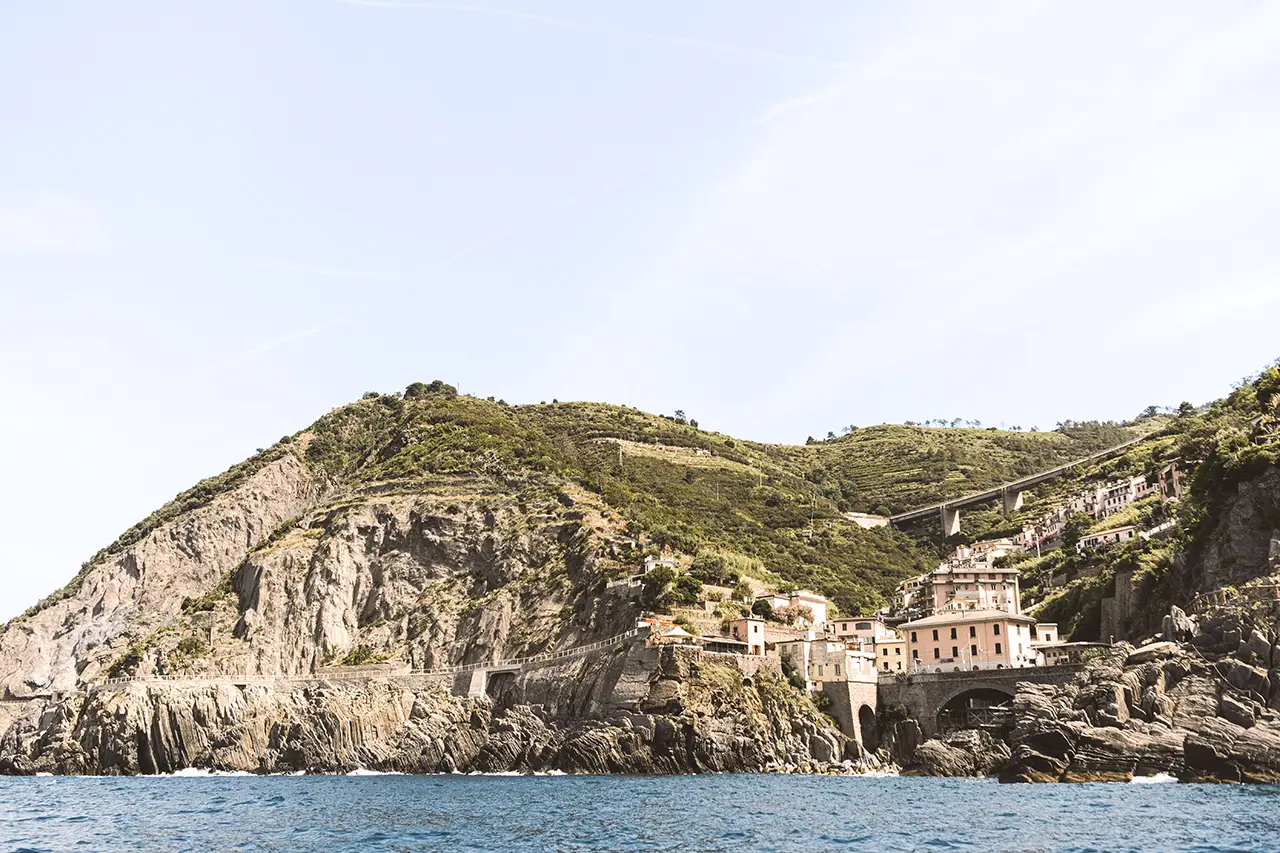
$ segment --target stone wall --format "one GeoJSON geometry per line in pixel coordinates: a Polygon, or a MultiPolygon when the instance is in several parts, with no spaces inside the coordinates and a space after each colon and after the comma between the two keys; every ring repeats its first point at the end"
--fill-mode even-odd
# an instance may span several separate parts
{"type": "Polygon", "coordinates": [[[841,682],[829,681],[824,683],[822,691],[829,699],[828,713],[838,721],[841,730],[846,736],[855,741],[866,751],[873,751],[877,733],[873,731],[863,731],[859,713],[863,707],[869,708],[872,715],[878,713],[878,687],[875,680],[841,682]]]}

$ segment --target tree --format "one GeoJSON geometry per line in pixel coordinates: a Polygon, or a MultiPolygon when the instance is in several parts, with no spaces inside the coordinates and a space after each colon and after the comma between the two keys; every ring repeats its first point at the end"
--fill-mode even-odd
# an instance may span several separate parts
{"type": "Polygon", "coordinates": [[[787,605],[774,610],[775,618],[787,624],[795,624],[803,621],[809,624],[813,624],[814,615],[812,609],[804,605],[787,605]]]}
{"type": "Polygon", "coordinates": [[[1141,417],[1148,418],[1156,416],[1161,408],[1155,405],[1150,405],[1143,410],[1141,417]]]}
{"type": "Polygon", "coordinates": [[[668,566],[657,565],[643,576],[642,604],[646,609],[655,610],[666,610],[670,607],[671,592],[676,576],[674,570],[668,566]]]}
{"type": "Polygon", "coordinates": [[[1177,407],[1177,416],[1181,418],[1189,417],[1195,414],[1195,407],[1190,402],[1184,401],[1177,407]]]}
{"type": "Polygon", "coordinates": [[[771,603],[766,599],[758,599],[753,604],[751,608],[752,614],[768,621],[776,621],[776,617],[771,603]]]}
{"type": "MultiPolygon", "coordinates": [[[[753,591],[751,586],[746,580],[740,580],[733,589],[732,594],[732,598],[737,601],[750,601],[753,595],[753,591]]],[[[769,604],[766,600],[765,604],[769,604]]]]}
{"type": "Polygon", "coordinates": [[[1092,525],[1093,520],[1089,515],[1082,513],[1076,513],[1065,521],[1061,538],[1064,551],[1069,555],[1073,554],[1077,549],[1079,541],[1092,525]]]}
{"type": "Polygon", "coordinates": [[[674,418],[677,423],[683,424],[687,423],[685,411],[677,409],[674,414],[674,418]]]}
{"type": "Polygon", "coordinates": [[[699,422],[695,419],[690,419],[689,424],[695,430],[699,428],[699,422]]]}
{"type": "Polygon", "coordinates": [[[707,584],[716,585],[723,585],[730,570],[728,561],[722,555],[714,553],[704,553],[698,555],[691,563],[688,574],[707,584]]]}
{"type": "Polygon", "coordinates": [[[827,434],[827,439],[828,441],[837,439],[836,438],[836,436],[834,432],[830,431],[827,434]]]}
{"type": "Polygon", "coordinates": [[[683,574],[676,581],[673,597],[675,603],[685,605],[694,605],[700,600],[702,592],[702,583],[696,578],[689,574],[683,574]]]}
{"type": "Polygon", "coordinates": [[[404,393],[404,399],[416,399],[433,396],[457,397],[457,388],[437,379],[430,383],[414,382],[407,386],[404,393]]]}
{"type": "Polygon", "coordinates": [[[814,437],[810,435],[806,439],[806,445],[813,445],[817,443],[814,437]]]}

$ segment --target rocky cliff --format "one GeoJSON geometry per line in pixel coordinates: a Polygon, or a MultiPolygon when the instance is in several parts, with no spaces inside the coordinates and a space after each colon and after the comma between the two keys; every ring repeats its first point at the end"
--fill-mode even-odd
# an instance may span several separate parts
{"type": "MultiPolygon", "coordinates": [[[[654,534],[632,514],[625,515],[567,462],[598,447],[594,433],[581,444],[561,433],[557,442],[524,424],[519,412],[487,401],[439,396],[363,399],[173,501],[90,561],[70,585],[0,630],[0,772],[136,773],[195,766],[268,772],[303,769],[528,770],[671,772],[813,766],[845,757],[846,742],[831,722],[775,672],[745,673],[710,656],[695,660],[640,648],[536,666],[515,680],[497,676],[484,694],[467,698],[467,686],[432,677],[385,674],[423,672],[575,648],[632,629],[639,611],[635,597],[607,588],[607,582],[635,572],[654,534]],[[370,676],[356,681],[327,677],[363,667],[370,676]],[[103,689],[105,681],[122,675],[148,680],[103,689]]],[[[758,503],[770,513],[786,508],[776,485],[758,503]]],[[[737,464],[692,454],[698,472],[737,464]]],[[[851,531],[879,548],[906,548],[892,539],[851,531]]],[[[685,489],[698,473],[673,478],[685,489]]]]}
{"type": "Polygon", "coordinates": [[[0,772],[22,774],[38,772],[120,774],[169,772],[188,767],[257,772],[346,772],[357,768],[409,772],[523,772],[662,773],[758,770],[820,770],[857,755],[857,749],[785,682],[776,667],[763,666],[747,677],[737,662],[690,650],[646,648],[641,643],[529,669],[478,698],[458,698],[442,683],[410,678],[290,685],[132,685],[54,700],[34,700],[13,711],[0,747],[0,772]]]}

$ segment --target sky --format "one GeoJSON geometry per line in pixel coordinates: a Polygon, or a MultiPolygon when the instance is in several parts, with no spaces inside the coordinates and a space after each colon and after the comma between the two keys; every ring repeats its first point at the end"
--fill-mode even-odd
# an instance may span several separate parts
{"type": "Polygon", "coordinates": [[[1276,357],[1280,270],[1280,4],[1263,2],[850,2],[846,0],[656,0],[627,4],[580,0],[227,0],[199,3],[42,0],[8,7],[0,34],[0,477],[0,620],[17,613],[73,576],[82,561],[175,494],[361,394],[441,378],[469,393],[514,401],[599,400],[696,417],[704,427],[755,440],[794,443],[844,426],[954,417],[1048,429],[1062,419],[1126,419],[1147,406],[1208,401],[1276,357]]]}

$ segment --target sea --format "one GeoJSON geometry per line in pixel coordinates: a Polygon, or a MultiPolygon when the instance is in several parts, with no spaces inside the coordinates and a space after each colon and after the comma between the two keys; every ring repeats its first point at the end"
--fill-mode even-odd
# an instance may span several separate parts
{"type": "Polygon", "coordinates": [[[812,851],[1221,851],[1280,851],[1280,786],[1183,785],[1158,777],[1146,784],[1002,785],[993,781],[878,776],[698,775],[672,777],[399,775],[362,773],[348,776],[226,776],[187,774],[165,777],[109,778],[0,778],[0,851],[448,851],[710,851],[808,853],[812,851]]]}

